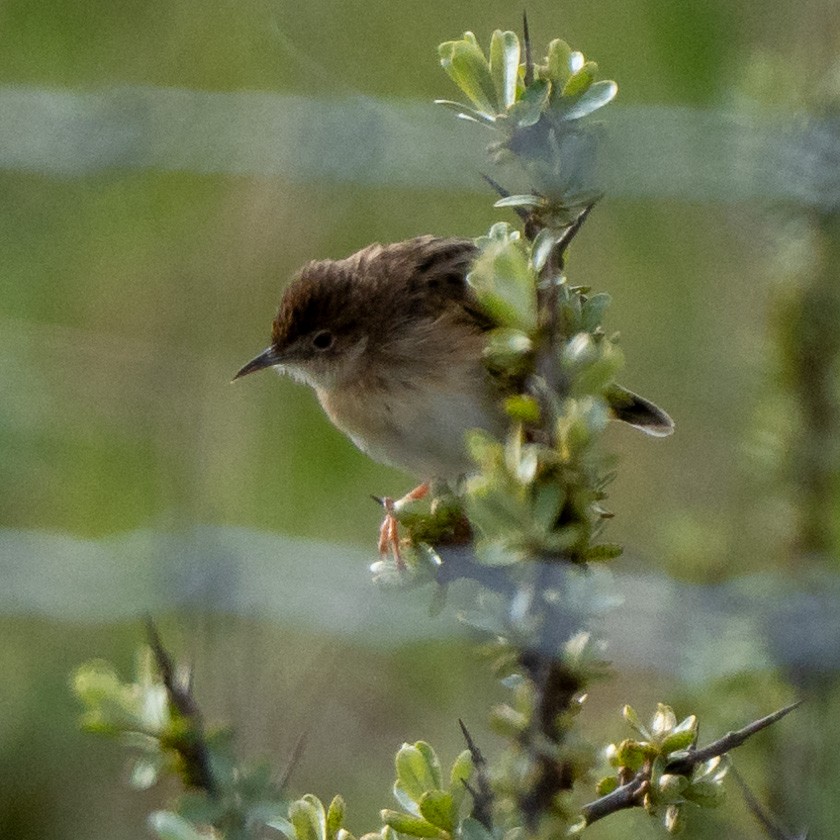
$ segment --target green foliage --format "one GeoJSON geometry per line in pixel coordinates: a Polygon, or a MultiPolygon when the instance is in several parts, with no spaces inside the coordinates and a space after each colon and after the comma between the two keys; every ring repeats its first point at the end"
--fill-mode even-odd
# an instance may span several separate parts
{"type": "MultiPolygon", "coordinates": [[[[428,497],[396,503],[392,511],[407,533],[405,555],[373,564],[376,583],[407,587],[435,580],[442,594],[452,578],[477,580],[482,594],[467,621],[486,634],[509,699],[493,708],[491,723],[507,745],[489,766],[464,729],[468,745],[446,775],[434,750],[424,741],[403,745],[396,754],[393,793],[401,809],[382,809],[380,830],[361,839],[520,840],[525,835],[547,839],[581,831],[596,820],[627,807],[642,806],[674,833],[684,827],[686,806],[712,807],[723,801],[724,751],[693,760],[698,724],[693,715],[678,723],[671,709],[661,704],[647,726],[628,705],[623,714],[636,736],[609,746],[605,754],[615,772],[598,782],[599,801],[581,807],[574,795],[595,765],[595,750],[579,731],[578,717],[593,682],[608,670],[592,621],[615,597],[602,586],[605,574],[589,567],[620,555],[621,546],[599,540],[610,513],[603,507],[612,464],[597,448],[609,418],[636,397],[615,384],[624,356],[603,326],[610,295],[570,283],[565,269],[570,245],[598,195],[594,166],[599,132],[587,119],[616,96],[615,82],[597,80],[598,67],[559,38],[550,43],[543,61],[533,66],[514,32],[494,32],[487,57],[472,33],[440,45],[441,65],[471,104],[442,103],[498,133],[489,153],[497,164],[517,163],[534,192],[503,196],[496,206],[516,209],[524,223],[522,232],[501,221],[476,240],[477,255],[466,279],[491,323],[483,358],[509,420],[504,436],[474,431],[466,442],[477,468],[457,487],[434,486],[428,497]]],[[[265,768],[248,769],[237,763],[224,737],[205,733],[189,687],[176,682],[160,645],[141,660],[136,682],[123,684],[107,664],[84,665],[76,677],[76,692],[86,707],[85,726],[122,739],[141,751],[132,775],[139,787],[152,785],[163,769],[178,772],[187,790],[174,810],[154,813],[151,826],[163,840],[248,837],[266,826],[293,840],[355,840],[346,828],[344,799],[337,795],[327,807],[311,793],[285,804],[265,768]]]]}
{"type": "Polygon", "coordinates": [[[617,773],[600,779],[596,787],[599,796],[607,796],[642,770],[649,782],[641,804],[651,816],[661,816],[668,833],[677,833],[685,827],[685,806],[690,803],[702,807],[717,807],[723,802],[725,794],[723,783],[728,767],[727,758],[718,755],[692,765],[689,771],[684,773],[674,771],[675,762],[689,755],[689,751],[696,746],[698,731],[698,720],[693,714],[678,722],[671,707],[660,703],[649,724],[645,726],[631,706],[625,706],[623,710],[624,719],[639,737],[626,739],[617,744],[609,744],[604,756],[617,773]]]}
{"type": "Polygon", "coordinates": [[[196,708],[178,700],[191,697],[186,681],[179,687],[168,686],[152,649],[144,646],[138,654],[134,682],[124,682],[107,662],[93,661],[78,667],[73,679],[73,689],[85,708],[81,720],[82,726],[89,731],[116,738],[133,751],[130,784],[141,789],[151,788],[165,773],[177,774],[186,789],[173,811],[158,811],[151,816],[149,824],[162,840],[193,840],[219,836],[234,840],[250,837],[255,828],[269,822],[285,805],[266,765],[251,767],[236,762],[228,732],[220,731],[205,734],[196,708]]]}
{"type": "Polygon", "coordinates": [[[488,60],[472,32],[466,32],[460,39],[443,43],[439,48],[441,65],[471,105],[445,100],[438,102],[456,111],[460,117],[492,128],[502,136],[491,148],[494,160],[504,164],[515,163],[523,168],[537,195],[505,198],[498,206],[529,206],[541,217],[548,207],[555,223],[567,223],[574,218],[575,210],[592,202],[599,194],[594,168],[598,131],[579,122],[613,100],[618,90],[616,83],[608,80],[598,81],[598,66],[561,40],[552,40],[543,61],[530,68],[521,62],[523,51],[516,33],[496,31],[492,35],[488,60]],[[541,207],[543,196],[550,201],[541,207]]]}

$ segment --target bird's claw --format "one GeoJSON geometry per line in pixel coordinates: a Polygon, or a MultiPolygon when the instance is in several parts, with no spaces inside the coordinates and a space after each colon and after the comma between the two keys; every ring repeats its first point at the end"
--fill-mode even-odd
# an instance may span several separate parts
{"type": "Polygon", "coordinates": [[[428,482],[420,485],[397,501],[389,497],[373,497],[382,505],[386,512],[385,517],[380,528],[378,543],[378,550],[381,557],[385,557],[389,554],[393,557],[396,567],[401,571],[405,570],[406,566],[401,554],[398,521],[396,515],[397,507],[407,502],[423,499],[429,491],[428,482]]]}

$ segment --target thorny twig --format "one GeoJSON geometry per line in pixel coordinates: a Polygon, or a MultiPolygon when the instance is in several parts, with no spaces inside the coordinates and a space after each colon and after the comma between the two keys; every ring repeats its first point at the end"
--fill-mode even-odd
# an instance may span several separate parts
{"type": "Polygon", "coordinates": [[[477,787],[471,786],[468,782],[464,782],[473,799],[473,805],[472,816],[489,831],[493,829],[492,813],[493,795],[489,779],[486,760],[462,720],[458,719],[459,724],[471,755],[476,774],[477,787]]]}
{"type": "MultiPolygon", "coordinates": [[[[666,767],[666,772],[681,775],[689,775],[696,765],[715,757],[721,756],[744,743],[748,738],[770,725],[778,721],[799,706],[801,702],[796,702],[751,723],[739,730],[728,733],[721,738],[698,750],[689,750],[685,755],[670,762],[666,767]]],[[[641,805],[650,784],[650,769],[642,769],[631,780],[608,794],[584,806],[581,811],[585,824],[589,825],[617,811],[641,805]]]]}
{"type": "Polygon", "coordinates": [[[184,767],[184,776],[188,785],[204,790],[211,798],[218,798],[219,790],[212,773],[209,752],[205,739],[202,715],[192,692],[191,682],[184,686],[178,683],[171,658],[163,646],[158,630],[151,617],[147,616],[145,622],[148,641],[171,705],[188,724],[184,734],[172,746],[182,758],[184,767]]]}

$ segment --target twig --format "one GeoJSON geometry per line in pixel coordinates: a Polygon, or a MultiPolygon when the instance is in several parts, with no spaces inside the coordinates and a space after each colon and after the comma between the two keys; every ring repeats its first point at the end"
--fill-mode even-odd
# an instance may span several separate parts
{"type": "Polygon", "coordinates": [[[170,702],[178,713],[189,725],[187,731],[171,746],[181,755],[184,765],[184,776],[189,785],[203,790],[214,799],[219,795],[218,786],[212,774],[209,753],[204,734],[202,715],[191,690],[191,684],[186,688],[179,685],[176,679],[173,664],[171,658],[163,646],[158,630],[150,616],[145,616],[145,623],[148,642],[168,695],[170,702]]]}
{"type": "Polygon", "coordinates": [[[772,814],[757,799],[741,775],[737,771],[734,766],[730,766],[729,773],[739,785],[748,808],[755,818],[761,825],[771,840],[807,840],[807,832],[803,832],[797,835],[790,834],[772,814]]]}
{"type": "Polygon", "coordinates": [[[290,757],[282,773],[278,782],[278,789],[283,793],[294,771],[297,767],[303,755],[310,732],[307,728],[300,734],[295,743],[290,757]]]}
{"type": "Polygon", "coordinates": [[[686,756],[670,761],[666,767],[666,772],[682,775],[688,775],[696,765],[710,759],[724,754],[744,743],[751,736],[781,719],[800,705],[802,701],[797,701],[736,731],[729,732],[719,739],[698,750],[689,750],[686,756]]]}
{"type": "Polygon", "coordinates": [[[472,757],[474,767],[476,772],[477,788],[473,788],[468,782],[464,782],[473,799],[473,805],[472,816],[488,830],[492,832],[493,825],[492,814],[493,795],[489,779],[486,760],[463,722],[460,718],[458,722],[472,757]]]}
{"type": "Polygon", "coordinates": [[[581,809],[581,813],[587,826],[609,815],[618,811],[641,805],[642,800],[649,787],[649,770],[643,770],[638,772],[633,779],[606,795],[586,805],[581,809]]]}
{"type": "MultiPolygon", "coordinates": [[[[748,738],[770,725],[780,720],[800,705],[801,700],[783,708],[740,729],[729,733],[699,750],[689,750],[686,755],[670,762],[664,770],[668,773],[689,776],[696,765],[715,757],[721,756],[744,743],[748,738]]],[[[628,782],[606,795],[586,805],[580,810],[586,826],[614,812],[639,805],[648,789],[650,769],[644,768],[628,782]]]]}

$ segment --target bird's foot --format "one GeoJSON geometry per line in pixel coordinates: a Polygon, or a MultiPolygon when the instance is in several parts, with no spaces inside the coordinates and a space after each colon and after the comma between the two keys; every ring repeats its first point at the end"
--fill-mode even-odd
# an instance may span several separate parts
{"type": "Polygon", "coordinates": [[[379,555],[383,557],[390,553],[398,569],[405,570],[405,564],[401,554],[397,514],[400,507],[409,502],[423,499],[429,492],[429,482],[420,485],[401,498],[396,501],[388,497],[379,500],[386,511],[385,517],[380,528],[378,544],[379,555]]]}

